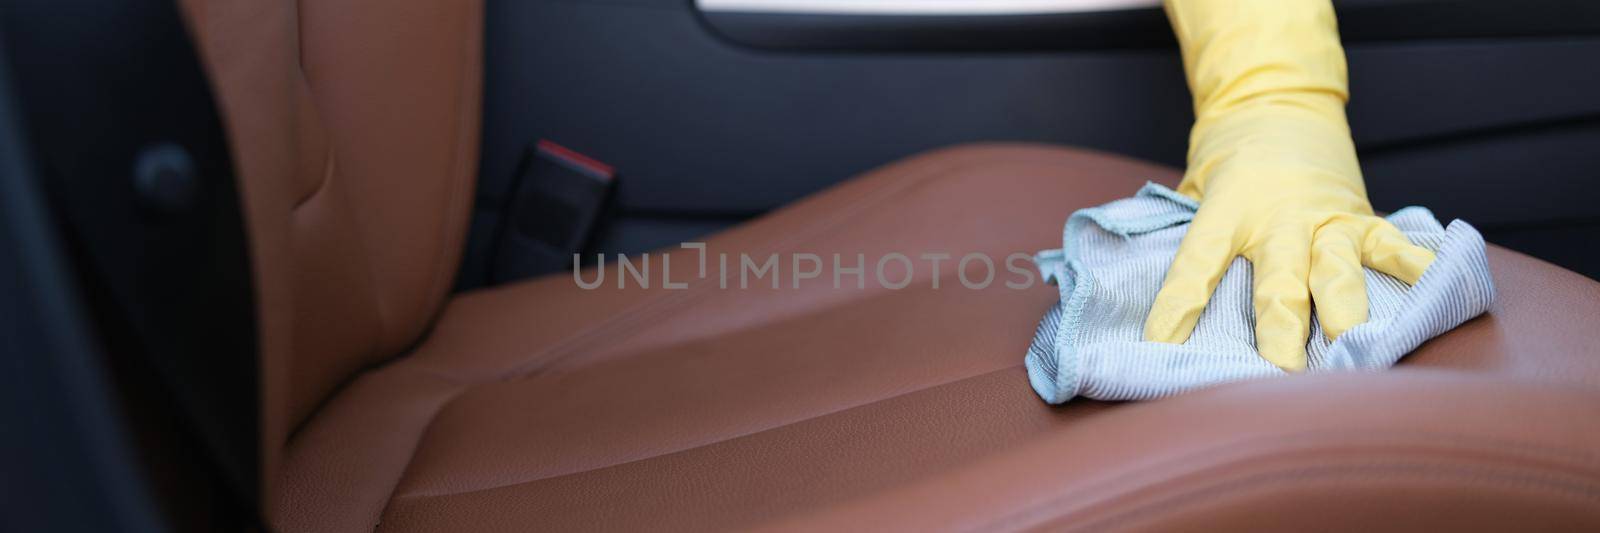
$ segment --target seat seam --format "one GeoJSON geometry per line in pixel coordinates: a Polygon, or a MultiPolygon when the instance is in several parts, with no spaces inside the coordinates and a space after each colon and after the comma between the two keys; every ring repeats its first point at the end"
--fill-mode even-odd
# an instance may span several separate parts
{"type": "MultiPolygon", "coordinates": [[[[302,207],[308,204],[315,198],[320,195],[327,189],[333,178],[336,169],[333,148],[330,144],[327,148],[326,162],[324,162],[322,176],[315,187],[306,195],[302,198],[298,199],[290,209],[290,213],[295,213],[300,211],[302,207]]],[[[315,105],[314,102],[309,105],[315,105]]]]}
{"type": "MultiPolygon", "coordinates": [[[[392,495],[390,501],[401,499],[418,499],[447,497],[506,488],[609,469],[691,451],[705,447],[746,438],[832,416],[944,387],[1007,372],[1014,372],[1022,367],[1021,363],[922,386],[855,404],[820,411],[780,424],[734,434],[730,434],[678,449],[664,451],[600,466],[553,475],[504,483],[493,486],[438,493],[416,492],[392,495]]],[[[462,395],[456,395],[442,405],[440,412],[444,410],[444,406],[462,395]]],[[[428,427],[437,419],[437,412],[428,427]]]]}
{"type": "MultiPolygon", "coordinates": [[[[316,127],[321,128],[322,116],[317,100],[311,90],[311,84],[305,64],[304,11],[301,0],[293,1],[294,14],[295,50],[295,68],[296,82],[289,92],[297,101],[304,98],[315,113],[313,120],[317,121],[316,127]]],[[[331,180],[334,169],[334,159],[332,141],[324,141],[327,152],[322,175],[317,184],[302,197],[294,199],[289,212],[294,213],[324,191],[331,180]]],[[[296,111],[289,115],[296,122],[292,130],[295,138],[296,160],[304,156],[299,151],[300,146],[299,137],[305,126],[299,122],[302,114],[296,111]]],[[[300,168],[296,164],[295,170],[297,174],[300,168]]]]}
{"type": "MultiPolygon", "coordinates": [[[[1501,452],[1516,459],[1549,462],[1545,457],[1554,456],[1567,463],[1594,463],[1594,454],[1561,446],[1547,446],[1521,441],[1494,439],[1443,432],[1387,431],[1366,434],[1370,438],[1418,439],[1400,443],[1368,443],[1341,447],[1347,449],[1389,448],[1410,451],[1479,452],[1501,452]],[[1429,444],[1434,442],[1450,442],[1444,446],[1429,444]]],[[[545,481],[595,472],[689,452],[708,446],[734,441],[871,406],[890,400],[1017,369],[1021,364],[1007,367],[923,387],[859,404],[827,411],[774,426],[709,441],[680,449],[572,472],[504,483],[491,486],[450,492],[393,494],[384,507],[401,500],[414,501],[451,497],[510,488],[545,481]]],[[[1239,450],[1264,442],[1278,444],[1288,441],[1308,442],[1313,445],[1290,450],[1279,450],[1267,456],[1251,456],[1234,459],[1209,467],[1202,471],[1183,473],[1179,478],[1191,477],[1208,471],[1274,456],[1284,456],[1319,451],[1313,444],[1330,436],[1349,436],[1346,432],[1311,430],[1288,436],[1261,436],[1231,440],[1199,450],[1145,465],[1118,478],[1139,477],[1154,472],[1173,469],[1174,465],[1191,464],[1198,458],[1213,456],[1220,450],[1239,450]]],[[[1074,512],[1038,520],[1027,521],[1024,516],[1049,508],[1062,507],[1061,503],[1081,499],[1083,490],[1075,490],[996,517],[972,529],[981,530],[1004,529],[1005,524],[1058,520],[1074,512]]],[[[1135,486],[1141,490],[1159,487],[1169,479],[1135,486]]]]}
{"type": "MultiPolygon", "coordinates": [[[[386,515],[397,496],[396,492],[416,463],[417,455],[421,448],[423,440],[433,429],[437,422],[441,413],[478,384],[462,384],[453,381],[443,380],[446,384],[455,385],[456,389],[438,403],[416,433],[404,462],[394,480],[387,497],[372,520],[374,524],[381,523],[382,517],[386,515]]],[[[424,377],[437,379],[438,377],[424,372],[420,374],[424,377]]]]}
{"type": "MultiPolygon", "coordinates": [[[[1400,449],[1414,451],[1500,453],[1523,460],[1550,461],[1585,464],[1594,469],[1595,453],[1588,451],[1508,439],[1499,439],[1437,431],[1391,431],[1366,432],[1361,437],[1372,440],[1393,439],[1400,442],[1349,444],[1332,449],[1339,450],[1370,450],[1375,448],[1400,449]]],[[[1175,478],[1158,479],[1152,483],[1132,485],[1141,490],[1156,488],[1175,479],[1202,475],[1206,472],[1265,459],[1313,452],[1326,453],[1330,449],[1316,446],[1329,438],[1349,438],[1349,431],[1305,430],[1288,435],[1270,435],[1233,439],[1175,456],[1144,463],[1126,472],[1101,473],[1097,477],[1122,479],[1146,477],[1156,472],[1180,470],[1182,465],[1195,463],[1222,453],[1232,453],[1264,443],[1281,444],[1295,441],[1299,448],[1273,450],[1267,455],[1242,455],[1197,471],[1186,472],[1175,478]]],[[[997,516],[971,529],[980,530],[1004,529],[1004,525],[1030,522],[1024,516],[1041,514],[1046,509],[1068,507],[1067,502],[1086,500],[1085,493],[1092,490],[1080,487],[997,516]]],[[[1080,509],[1059,514],[1041,521],[1054,521],[1085,510],[1080,509]]],[[[1095,483],[1093,489],[1106,489],[1105,485],[1095,483]]],[[[1124,487],[1119,490],[1125,495],[1133,491],[1124,487]]]]}
{"type": "MultiPolygon", "coordinates": [[[[1254,488],[1278,485],[1287,480],[1303,483],[1309,479],[1331,479],[1356,477],[1378,479],[1404,479],[1406,475],[1439,477],[1448,476],[1462,478],[1461,484],[1495,487],[1517,487],[1538,489],[1600,501],[1600,483],[1583,481],[1512,465],[1494,466],[1470,464],[1439,464],[1416,460],[1402,460],[1339,466],[1310,466],[1276,469],[1251,475],[1234,477],[1188,489],[1116,512],[1109,516],[1070,526],[1069,529],[1083,531],[1105,531],[1121,529],[1133,523],[1154,521],[1217,499],[1223,495],[1254,488]]],[[[1064,513],[1035,523],[1056,523],[1073,513],[1064,513]]]]}

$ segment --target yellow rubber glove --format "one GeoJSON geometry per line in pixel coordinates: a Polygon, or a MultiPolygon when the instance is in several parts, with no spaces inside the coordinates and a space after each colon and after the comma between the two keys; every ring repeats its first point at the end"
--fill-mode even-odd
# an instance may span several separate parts
{"type": "Polygon", "coordinates": [[[1367,320],[1368,307],[1362,264],[1414,285],[1435,256],[1431,251],[1414,245],[1389,222],[1375,215],[1367,198],[1343,108],[1348,96],[1345,61],[1330,0],[1168,0],[1165,9],[1179,39],[1197,118],[1191,134],[1187,173],[1178,191],[1201,202],[1145,323],[1144,336],[1149,341],[1181,343],[1187,340],[1222,275],[1236,256],[1246,257],[1253,267],[1256,347],[1264,358],[1290,372],[1305,369],[1312,299],[1322,326],[1331,338],[1367,320]]]}

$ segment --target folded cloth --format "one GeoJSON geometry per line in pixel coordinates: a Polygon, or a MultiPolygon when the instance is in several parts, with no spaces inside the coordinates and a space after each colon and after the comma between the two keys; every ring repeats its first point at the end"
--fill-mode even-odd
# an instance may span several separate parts
{"type": "MultiPolygon", "coordinates": [[[[1032,387],[1047,403],[1058,404],[1079,396],[1103,400],[1148,399],[1224,382],[1285,373],[1258,355],[1254,343],[1251,267],[1248,261],[1237,257],[1225,273],[1187,343],[1177,344],[1142,342],[1143,324],[1197,206],[1195,201],[1158,184],[1148,183],[1134,196],[1072,213],[1065,226],[1063,249],[1042,251],[1034,259],[1045,279],[1059,286],[1060,300],[1042,319],[1025,361],[1032,387]]],[[[1307,349],[1309,372],[1385,369],[1427,340],[1487,311],[1495,296],[1481,235],[1470,225],[1457,219],[1444,228],[1426,208],[1408,207],[1387,217],[1414,243],[1437,252],[1437,258],[1413,287],[1372,269],[1364,270],[1370,310],[1369,320],[1330,342],[1314,318],[1307,349]]]]}

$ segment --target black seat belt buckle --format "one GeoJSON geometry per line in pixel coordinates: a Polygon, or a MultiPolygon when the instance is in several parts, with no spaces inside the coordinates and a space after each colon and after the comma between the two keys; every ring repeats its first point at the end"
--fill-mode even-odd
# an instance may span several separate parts
{"type": "Polygon", "coordinates": [[[571,268],[573,254],[583,252],[590,244],[599,225],[610,210],[617,177],[614,169],[609,165],[547,140],[541,140],[526,152],[514,182],[501,228],[491,280],[497,283],[545,274],[571,268]]]}

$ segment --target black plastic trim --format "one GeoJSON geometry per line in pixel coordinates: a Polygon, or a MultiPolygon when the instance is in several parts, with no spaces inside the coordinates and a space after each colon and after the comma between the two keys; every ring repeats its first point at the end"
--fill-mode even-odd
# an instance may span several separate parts
{"type": "MultiPolygon", "coordinates": [[[[709,30],[734,44],[768,50],[815,51],[976,52],[989,51],[1049,51],[1168,47],[1176,45],[1168,24],[1160,8],[1091,12],[1013,15],[884,15],[729,12],[700,12],[709,30]]],[[[1565,0],[1335,0],[1343,40],[1354,43],[1423,39],[1490,38],[1545,36],[1580,36],[1600,34],[1600,2],[1565,0]]]]}

